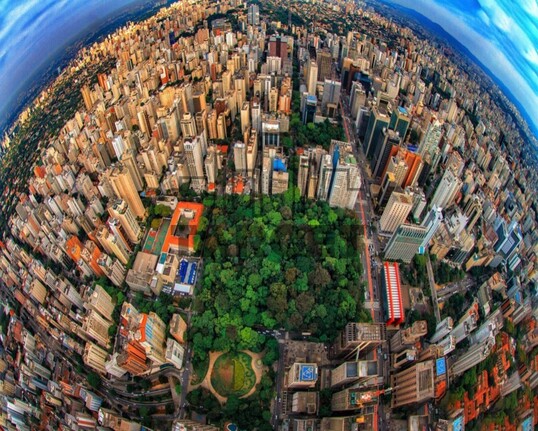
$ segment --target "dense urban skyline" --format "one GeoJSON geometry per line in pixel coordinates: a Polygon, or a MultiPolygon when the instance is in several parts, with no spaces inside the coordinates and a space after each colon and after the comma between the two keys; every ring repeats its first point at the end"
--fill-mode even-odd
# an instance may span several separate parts
{"type": "Polygon", "coordinates": [[[429,429],[436,431],[529,431],[538,426],[538,177],[529,129],[496,84],[465,55],[469,50],[424,17],[374,1],[322,0],[180,0],[164,8],[151,3],[110,20],[94,35],[73,47],[73,61],[20,116],[16,127],[0,139],[0,426],[7,431],[82,429],[93,431],[382,431],[429,429]]]}
{"type": "Polygon", "coordinates": [[[532,130],[538,137],[538,29],[536,25],[538,18],[538,4],[533,0],[527,0],[514,2],[509,0],[496,1],[492,0],[452,0],[448,1],[430,0],[382,0],[389,4],[400,4],[421,14],[440,26],[463,45],[505,85],[522,108],[532,130]]]}

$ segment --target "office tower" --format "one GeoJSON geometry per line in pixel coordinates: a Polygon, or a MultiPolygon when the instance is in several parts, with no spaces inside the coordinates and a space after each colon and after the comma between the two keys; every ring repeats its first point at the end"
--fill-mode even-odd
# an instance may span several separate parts
{"type": "Polygon", "coordinates": [[[382,285],[381,294],[382,292],[382,300],[384,304],[384,313],[387,326],[388,325],[397,325],[403,323],[405,318],[403,306],[399,270],[399,265],[395,262],[384,262],[383,264],[381,277],[382,285]]]}
{"type": "Polygon", "coordinates": [[[97,284],[92,291],[88,290],[84,299],[85,300],[84,307],[89,311],[93,310],[97,312],[102,316],[108,320],[112,321],[112,316],[115,306],[114,302],[111,297],[101,286],[97,284]]]}
{"type": "Polygon", "coordinates": [[[166,362],[174,365],[178,369],[182,368],[185,349],[184,347],[172,338],[168,338],[166,343],[165,358],[166,362]]]}
{"type": "Polygon", "coordinates": [[[216,182],[218,172],[217,163],[217,157],[218,157],[216,148],[217,147],[213,146],[208,149],[208,153],[204,161],[205,172],[206,174],[207,184],[215,184],[216,182]]]}
{"type": "Polygon", "coordinates": [[[309,123],[314,122],[315,117],[317,108],[317,98],[314,96],[308,95],[305,101],[302,113],[302,123],[305,124],[309,123]]]}
{"type": "MultiPolygon", "coordinates": [[[[105,251],[110,254],[115,256],[122,264],[127,265],[130,255],[130,248],[125,240],[122,235],[115,234],[110,231],[107,225],[102,225],[104,226],[99,227],[96,233],[96,238],[99,242],[105,251]]],[[[109,223],[114,219],[109,219],[108,223],[109,223]]]]}
{"type": "Polygon", "coordinates": [[[405,222],[412,208],[412,198],[408,194],[396,192],[393,192],[391,195],[380,219],[380,231],[392,234],[395,232],[398,227],[405,222]]]}
{"type": "Polygon", "coordinates": [[[268,57],[279,57],[283,60],[286,60],[288,57],[288,38],[284,36],[275,35],[277,36],[271,36],[269,40],[269,46],[268,53],[269,51],[268,57]]]}
{"type": "Polygon", "coordinates": [[[234,159],[235,171],[241,175],[246,176],[247,172],[247,149],[246,145],[242,142],[239,141],[234,144],[234,159]]]}
{"type": "Polygon", "coordinates": [[[86,335],[97,342],[101,346],[105,348],[109,348],[109,336],[108,331],[112,323],[104,318],[98,313],[94,310],[90,310],[85,317],[83,322],[82,329],[86,335]]]}
{"type": "Polygon", "coordinates": [[[300,192],[301,196],[305,195],[307,191],[308,181],[308,174],[310,165],[309,156],[304,154],[300,156],[299,162],[298,179],[298,185],[300,192]]]}
{"type": "Polygon", "coordinates": [[[370,382],[377,383],[378,369],[378,362],[374,360],[370,360],[366,361],[357,361],[345,362],[331,370],[331,379],[330,384],[331,388],[355,382],[370,382]]]}
{"type": "Polygon", "coordinates": [[[410,263],[413,259],[415,255],[421,251],[420,247],[421,247],[428,231],[425,227],[406,224],[401,224],[396,230],[389,240],[384,251],[386,260],[393,261],[401,260],[405,263],[410,263]]]}
{"type": "Polygon", "coordinates": [[[378,391],[376,390],[366,391],[355,388],[350,388],[334,393],[331,400],[331,411],[351,411],[361,409],[369,406],[373,406],[378,403],[378,391]]]}
{"type": "Polygon", "coordinates": [[[384,128],[387,128],[390,119],[386,111],[386,107],[382,105],[382,106],[372,108],[366,129],[363,142],[363,147],[366,155],[370,160],[373,157],[378,140],[384,128]]]}
{"type": "Polygon", "coordinates": [[[258,142],[258,136],[256,131],[252,129],[250,135],[246,150],[246,173],[249,177],[253,176],[257,160],[258,142]]]}
{"type": "Polygon", "coordinates": [[[406,349],[411,347],[415,345],[420,339],[426,335],[428,331],[427,323],[424,319],[419,321],[415,321],[412,326],[405,329],[400,329],[390,340],[390,349],[392,353],[399,353],[406,349]]]}
{"type": "Polygon", "coordinates": [[[318,81],[323,82],[327,79],[331,79],[332,75],[332,57],[331,53],[327,50],[317,51],[316,56],[318,68],[318,81]]]}
{"type": "Polygon", "coordinates": [[[126,269],[117,259],[114,259],[103,252],[97,262],[98,266],[100,267],[104,274],[115,286],[120,287],[125,279],[126,269]]]}
{"type": "Polygon", "coordinates": [[[147,362],[147,357],[143,348],[139,344],[134,342],[130,342],[127,346],[125,351],[119,354],[117,358],[117,362],[118,366],[135,376],[140,375],[144,373],[149,369],[149,365],[147,362]]]}
{"type": "Polygon", "coordinates": [[[191,180],[191,188],[196,191],[202,191],[205,187],[205,180],[203,168],[203,161],[202,146],[199,137],[197,137],[191,141],[184,142],[184,150],[187,167],[191,180]]]}
{"type": "Polygon", "coordinates": [[[351,117],[355,120],[357,120],[359,115],[360,109],[364,107],[366,102],[366,94],[362,85],[358,82],[354,82],[351,89],[349,106],[351,113],[351,117]]]}
{"type": "Polygon", "coordinates": [[[278,105],[279,92],[277,88],[275,87],[270,90],[269,95],[269,112],[275,113],[277,111],[278,105]]]}
{"type": "Polygon", "coordinates": [[[355,158],[344,143],[339,143],[335,141],[331,142],[332,148],[333,171],[328,200],[329,205],[342,208],[353,209],[356,202],[361,183],[360,171],[357,162],[355,158]]]}
{"type": "Polygon", "coordinates": [[[435,207],[448,208],[453,204],[457,195],[462,187],[462,181],[451,168],[445,171],[441,180],[437,187],[432,199],[430,203],[431,207],[437,206],[435,207]]]}
{"type": "Polygon", "coordinates": [[[158,364],[161,364],[165,362],[165,353],[166,325],[155,313],[151,312],[148,314],[144,313],[140,313],[139,320],[139,326],[134,338],[145,350],[147,357],[158,364]]]}
{"type": "Polygon", "coordinates": [[[389,128],[397,132],[402,139],[405,140],[406,134],[410,123],[410,119],[408,111],[403,106],[399,106],[392,112],[390,121],[389,128]]]}
{"type": "Polygon", "coordinates": [[[394,408],[421,403],[430,400],[435,397],[434,374],[434,361],[430,360],[424,362],[416,363],[404,370],[397,373],[392,374],[391,379],[391,385],[393,389],[391,401],[391,407],[394,408]]]}
{"type": "Polygon", "coordinates": [[[379,195],[377,206],[378,210],[383,209],[386,205],[392,193],[396,190],[401,191],[401,188],[397,185],[395,177],[393,173],[387,172],[381,184],[381,188],[378,197],[379,195]]]}
{"type": "Polygon", "coordinates": [[[280,124],[278,120],[269,118],[262,122],[262,148],[265,148],[267,146],[280,146],[280,124]]]}
{"type": "Polygon", "coordinates": [[[103,375],[107,373],[105,366],[105,362],[107,361],[108,355],[107,351],[103,349],[95,344],[90,342],[86,342],[83,355],[82,357],[84,364],[88,366],[99,373],[103,375]]]}
{"type": "Polygon", "coordinates": [[[127,148],[123,139],[122,136],[115,136],[112,140],[112,145],[117,159],[119,160],[126,149],[127,148]]]}
{"type": "Polygon", "coordinates": [[[314,387],[316,384],[318,376],[318,371],[317,364],[313,363],[294,363],[287,372],[285,380],[286,382],[286,387],[289,389],[305,389],[314,387]]]}
{"type": "Polygon", "coordinates": [[[261,106],[258,101],[253,101],[251,107],[251,111],[252,129],[256,131],[257,133],[261,132],[262,123],[261,116],[261,106]]]}
{"type": "Polygon", "coordinates": [[[145,217],[145,209],[137,190],[131,175],[127,167],[123,165],[119,165],[112,169],[111,173],[109,175],[111,186],[118,198],[120,198],[126,201],[130,209],[136,217],[144,219],[145,217]]]}
{"type": "Polygon", "coordinates": [[[473,228],[482,215],[483,210],[481,200],[477,195],[473,195],[466,204],[464,208],[464,214],[469,220],[467,227],[467,231],[471,232],[473,228]]]}
{"type": "Polygon", "coordinates": [[[144,185],[141,173],[136,160],[136,152],[134,148],[130,148],[125,150],[120,159],[121,163],[126,167],[130,174],[136,189],[139,192],[143,190],[144,185]]]}
{"type": "Polygon", "coordinates": [[[185,335],[187,328],[187,324],[180,314],[173,314],[170,323],[170,333],[179,343],[183,344],[185,341],[185,335]]]}
{"type": "Polygon", "coordinates": [[[346,358],[350,357],[354,354],[358,355],[361,353],[365,354],[372,350],[382,343],[385,339],[384,324],[362,323],[358,323],[352,322],[347,324],[334,341],[330,351],[331,356],[335,358],[346,358]]]}
{"type": "Polygon", "coordinates": [[[431,239],[437,231],[443,219],[442,208],[434,206],[428,213],[424,218],[424,219],[420,225],[427,228],[427,234],[421,246],[425,251],[431,239]]]}
{"type": "Polygon", "coordinates": [[[273,169],[272,179],[271,194],[273,195],[283,193],[288,190],[289,173],[286,171],[273,169]]]}
{"type": "Polygon", "coordinates": [[[318,401],[318,392],[311,392],[301,391],[293,393],[292,400],[291,413],[296,414],[304,414],[313,415],[317,413],[318,401]]]}
{"type": "Polygon", "coordinates": [[[492,336],[488,336],[485,340],[476,345],[472,346],[455,361],[450,368],[452,374],[455,378],[476,365],[484,361],[491,353],[495,345],[495,338],[492,336]]]}
{"type": "Polygon", "coordinates": [[[442,134],[442,124],[435,118],[428,126],[420,142],[418,151],[420,155],[424,157],[425,154],[430,154],[433,158],[434,150],[438,149],[442,134]]]}
{"type": "Polygon", "coordinates": [[[249,128],[250,130],[250,105],[247,101],[242,104],[241,111],[241,133],[244,134],[249,128]]]}
{"type": "Polygon", "coordinates": [[[505,220],[499,217],[495,222],[494,226],[498,239],[494,245],[494,249],[504,260],[508,259],[517,248],[518,248],[522,241],[522,235],[520,227],[517,221],[512,221],[507,228],[505,220]]]}
{"type": "Polygon", "coordinates": [[[398,156],[394,157],[390,157],[386,168],[386,172],[390,172],[394,174],[395,180],[397,185],[403,187],[409,168],[407,164],[404,159],[403,159],[398,156]]]}
{"type": "Polygon", "coordinates": [[[93,101],[91,91],[88,85],[86,84],[81,88],[81,92],[86,109],[89,113],[92,109],[93,105],[93,101]]]}
{"type": "Polygon", "coordinates": [[[191,113],[188,112],[183,115],[183,118],[180,123],[182,134],[184,139],[191,139],[197,136],[196,124],[195,119],[191,113]]]}
{"type": "Polygon", "coordinates": [[[253,4],[249,6],[248,11],[248,15],[247,20],[248,24],[255,26],[258,26],[260,22],[259,13],[259,9],[258,5],[253,4]]]}
{"type": "Polygon", "coordinates": [[[109,216],[120,221],[121,226],[121,230],[125,238],[133,244],[137,244],[140,240],[142,231],[133,213],[125,200],[117,199],[108,208],[109,216]]]}
{"type": "Polygon", "coordinates": [[[307,80],[307,89],[308,95],[312,96],[316,96],[316,92],[318,72],[318,67],[316,62],[311,60],[308,64],[307,77],[306,82],[307,80]]]}
{"type": "Polygon", "coordinates": [[[324,83],[324,87],[322,100],[321,105],[322,113],[329,117],[333,117],[337,114],[338,105],[340,101],[341,87],[341,82],[332,80],[325,79],[324,83]]]}
{"type": "Polygon", "coordinates": [[[453,318],[449,316],[437,324],[435,333],[430,339],[430,343],[434,344],[438,342],[450,334],[454,326],[453,318]]]}
{"type": "Polygon", "coordinates": [[[372,173],[374,177],[382,177],[386,172],[388,162],[391,158],[392,153],[399,148],[401,141],[400,135],[396,132],[390,129],[384,128],[378,138],[379,142],[376,144],[374,153],[371,162],[372,173]]]}

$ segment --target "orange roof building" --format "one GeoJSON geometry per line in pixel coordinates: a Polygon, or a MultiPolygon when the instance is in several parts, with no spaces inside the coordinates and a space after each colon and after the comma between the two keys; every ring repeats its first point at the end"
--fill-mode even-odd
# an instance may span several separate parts
{"type": "Polygon", "coordinates": [[[195,248],[194,239],[197,232],[200,221],[204,208],[203,204],[191,202],[179,202],[174,211],[162,250],[163,252],[180,251],[192,253],[195,248]]]}

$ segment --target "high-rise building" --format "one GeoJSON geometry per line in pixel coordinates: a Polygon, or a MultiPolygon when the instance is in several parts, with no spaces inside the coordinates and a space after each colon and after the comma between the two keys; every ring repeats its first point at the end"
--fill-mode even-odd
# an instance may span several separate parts
{"type": "Polygon", "coordinates": [[[324,84],[323,96],[322,98],[321,107],[323,115],[330,117],[334,117],[337,112],[337,108],[340,101],[341,87],[341,82],[333,80],[325,79],[324,84]]]}
{"type": "Polygon", "coordinates": [[[236,172],[242,174],[240,175],[246,176],[247,167],[246,146],[243,142],[238,141],[234,145],[234,163],[236,172]]]}
{"type": "Polygon", "coordinates": [[[365,382],[370,380],[375,384],[377,383],[378,369],[378,363],[374,360],[365,360],[363,361],[357,361],[345,362],[332,370],[331,373],[331,382],[330,384],[332,388],[355,382],[361,381],[365,382]]]}
{"type": "Polygon", "coordinates": [[[127,240],[133,244],[137,244],[141,238],[142,231],[133,213],[127,203],[127,201],[119,199],[115,201],[108,207],[108,211],[111,217],[119,220],[122,232],[127,240]]]}
{"type": "Polygon", "coordinates": [[[302,113],[302,123],[305,124],[309,123],[314,122],[316,114],[317,108],[317,98],[312,95],[307,95],[304,105],[302,113]]]}
{"type": "Polygon", "coordinates": [[[318,67],[316,62],[311,60],[308,64],[307,79],[306,78],[307,84],[307,89],[308,95],[312,96],[316,96],[316,92],[318,73],[318,67]]]}
{"type": "Polygon", "coordinates": [[[384,262],[383,264],[381,280],[382,280],[382,285],[381,294],[384,307],[385,320],[387,325],[397,325],[403,323],[405,318],[403,305],[399,272],[399,265],[394,262],[384,262]]]}
{"type": "Polygon", "coordinates": [[[115,306],[114,302],[111,297],[100,285],[96,284],[93,290],[88,290],[84,298],[85,301],[84,306],[89,311],[93,310],[99,313],[101,316],[110,321],[112,321],[112,316],[115,306]]]}
{"type": "Polygon", "coordinates": [[[318,369],[317,364],[313,363],[294,363],[287,372],[285,379],[286,383],[286,387],[290,389],[302,389],[311,388],[315,386],[318,378],[318,369]]]}
{"type": "Polygon", "coordinates": [[[331,355],[336,358],[346,358],[355,353],[367,353],[382,343],[385,339],[385,334],[384,325],[371,323],[358,323],[352,322],[347,324],[334,341],[330,351],[331,355]]]}
{"type": "Polygon", "coordinates": [[[183,118],[180,123],[183,137],[185,140],[194,138],[197,134],[195,118],[191,113],[188,112],[183,115],[183,118]]]}
{"type": "Polygon", "coordinates": [[[332,79],[332,62],[333,64],[331,52],[327,50],[321,50],[316,53],[316,57],[318,68],[318,81],[323,82],[327,79],[332,79]]]}
{"type": "Polygon", "coordinates": [[[433,119],[433,120],[428,126],[420,142],[418,151],[423,158],[425,154],[430,154],[433,158],[434,150],[440,146],[439,145],[441,139],[442,133],[442,124],[437,119],[433,119]]]}
{"type": "Polygon", "coordinates": [[[94,370],[103,375],[107,373],[105,366],[105,362],[107,361],[108,355],[107,351],[93,343],[87,342],[85,346],[84,352],[82,357],[84,364],[90,367],[94,370]]]}
{"type": "Polygon", "coordinates": [[[391,401],[391,407],[394,408],[421,403],[433,399],[435,395],[435,387],[434,382],[435,376],[433,359],[425,362],[415,363],[410,367],[402,371],[392,374],[391,379],[391,385],[393,389],[391,401]]]}
{"type": "Polygon", "coordinates": [[[277,170],[273,167],[272,179],[271,194],[275,195],[276,194],[284,193],[288,189],[289,173],[284,170],[277,170]]]}
{"type": "Polygon", "coordinates": [[[491,335],[480,343],[469,348],[466,352],[459,356],[457,360],[452,365],[450,369],[453,376],[459,376],[476,365],[484,361],[490,354],[495,345],[495,338],[491,335]]]}
{"type": "Polygon", "coordinates": [[[191,189],[198,191],[202,191],[205,187],[205,182],[202,147],[199,137],[197,137],[191,141],[184,142],[184,148],[187,167],[191,180],[191,189]]]}
{"type": "Polygon", "coordinates": [[[260,23],[259,10],[259,6],[254,4],[253,4],[249,6],[248,11],[247,21],[249,25],[258,26],[260,23]]]}
{"type": "Polygon", "coordinates": [[[376,145],[384,128],[388,126],[390,119],[384,106],[373,107],[368,121],[363,142],[363,147],[366,154],[369,159],[372,159],[376,145]]]}
{"type": "Polygon", "coordinates": [[[331,411],[351,411],[360,409],[377,404],[378,400],[378,391],[376,390],[366,391],[354,388],[350,388],[334,393],[331,400],[331,411]]]}
{"type": "Polygon", "coordinates": [[[430,203],[431,207],[438,206],[436,207],[447,208],[453,204],[458,192],[462,189],[462,182],[461,180],[452,169],[449,169],[444,172],[442,179],[437,187],[433,197],[430,203]]]}
{"type": "Polygon", "coordinates": [[[145,209],[133,180],[130,172],[127,167],[123,165],[119,165],[112,169],[109,177],[110,179],[110,183],[116,196],[126,201],[130,209],[135,217],[145,219],[145,209]]]}
{"type": "Polygon", "coordinates": [[[300,156],[299,162],[298,179],[298,185],[300,192],[301,196],[304,196],[306,194],[308,185],[308,176],[310,164],[309,156],[304,154],[300,156]]]}
{"type": "Polygon", "coordinates": [[[427,229],[427,233],[425,237],[421,246],[421,249],[424,250],[428,247],[430,241],[435,234],[439,228],[443,220],[443,216],[442,209],[439,207],[433,206],[431,210],[427,213],[422,222],[421,225],[427,229]]]}
{"type": "Polygon", "coordinates": [[[386,260],[393,261],[401,260],[405,263],[410,263],[416,254],[422,251],[420,248],[423,244],[425,238],[428,231],[425,227],[407,224],[400,224],[389,240],[384,251],[384,256],[386,260]]]}
{"type": "Polygon", "coordinates": [[[241,133],[244,135],[247,130],[249,130],[251,125],[250,120],[250,104],[247,102],[242,103],[240,119],[241,119],[241,133]]]}
{"type": "Polygon", "coordinates": [[[412,326],[404,329],[400,329],[390,340],[390,348],[391,352],[396,353],[402,352],[402,351],[415,345],[420,339],[422,337],[426,335],[428,331],[427,322],[424,320],[420,320],[414,322],[412,326]]]}
{"type": "Polygon", "coordinates": [[[104,318],[98,313],[94,310],[90,310],[85,317],[83,322],[82,329],[86,335],[97,342],[101,346],[105,348],[109,348],[109,336],[108,331],[112,323],[104,318]]]}
{"type": "Polygon", "coordinates": [[[317,198],[320,200],[327,200],[329,196],[330,187],[334,169],[333,167],[332,156],[329,154],[325,154],[322,159],[320,169],[317,192],[317,198]]]}
{"type": "Polygon", "coordinates": [[[413,203],[410,195],[404,193],[394,192],[391,195],[380,219],[380,231],[392,234],[395,232],[398,227],[405,222],[412,208],[413,203]]]}
{"type": "Polygon", "coordinates": [[[410,123],[410,119],[408,111],[404,107],[400,106],[392,112],[390,121],[389,128],[397,132],[402,139],[405,140],[406,134],[410,123]]]}
{"type": "Polygon", "coordinates": [[[173,314],[170,323],[170,333],[178,342],[183,344],[185,341],[185,333],[187,328],[187,324],[180,314],[173,314]]]}
{"type": "Polygon", "coordinates": [[[397,150],[401,143],[401,139],[399,133],[389,129],[384,128],[378,138],[380,142],[376,143],[375,150],[371,162],[372,173],[374,177],[382,177],[385,173],[388,166],[388,162],[391,158],[391,154],[397,150]]]}
{"type": "Polygon", "coordinates": [[[268,56],[273,57],[279,57],[283,60],[286,60],[288,57],[288,38],[284,36],[275,35],[277,36],[271,36],[269,40],[269,47],[268,52],[269,52],[268,56]]]}
{"type": "Polygon", "coordinates": [[[342,208],[353,209],[355,205],[361,184],[361,178],[358,164],[350,149],[350,145],[343,142],[333,140],[331,143],[333,166],[333,171],[328,200],[329,205],[342,208]]]}

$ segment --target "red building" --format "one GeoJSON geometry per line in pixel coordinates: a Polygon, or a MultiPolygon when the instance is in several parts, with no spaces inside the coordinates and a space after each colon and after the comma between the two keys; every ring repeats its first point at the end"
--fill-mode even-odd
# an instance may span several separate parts
{"type": "Polygon", "coordinates": [[[383,266],[382,277],[383,286],[382,287],[382,298],[384,303],[385,317],[387,325],[397,325],[403,323],[405,318],[402,300],[401,288],[398,263],[392,262],[384,262],[383,266]]]}

